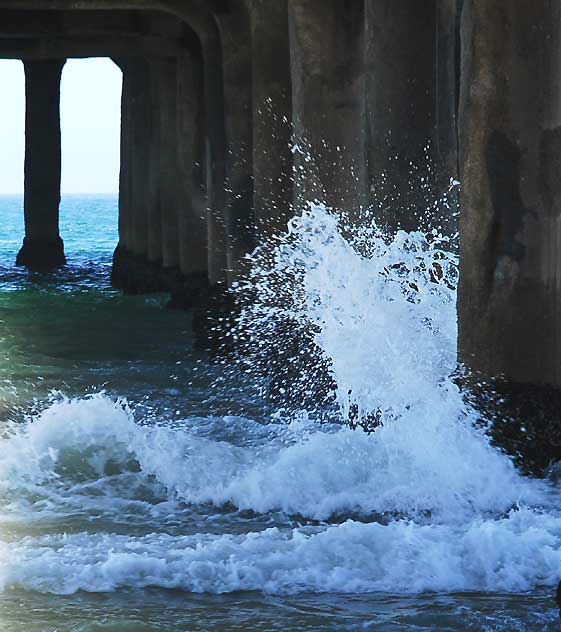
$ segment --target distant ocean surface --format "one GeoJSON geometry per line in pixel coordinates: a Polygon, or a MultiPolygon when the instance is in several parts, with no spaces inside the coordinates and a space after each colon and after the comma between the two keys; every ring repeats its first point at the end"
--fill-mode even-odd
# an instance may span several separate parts
{"type": "MultiPolygon", "coordinates": [[[[62,196],[60,210],[60,233],[65,245],[65,251],[68,263],[67,276],[72,270],[97,268],[100,273],[110,264],[113,251],[118,241],[118,194],[68,194],[62,196]]],[[[5,195],[0,195],[0,271],[5,283],[7,278],[24,280],[28,275],[24,270],[13,269],[17,253],[22,244],[24,233],[23,195],[5,195]]]]}
{"type": "MultiPolygon", "coordinates": [[[[0,632],[375,631],[554,632],[560,625],[552,594],[561,574],[561,496],[559,483],[526,479],[470,425],[449,371],[455,366],[455,269],[449,265],[450,283],[436,287],[428,274],[433,255],[443,271],[444,260],[419,233],[389,247],[378,238],[371,239],[372,256],[359,256],[339,231],[337,219],[319,207],[293,226],[292,240],[279,256],[281,290],[286,290],[286,270],[303,268],[302,309],[322,333],[318,340],[329,359],[346,406],[351,393],[361,407],[386,413],[389,421],[370,435],[331,421],[320,423],[306,412],[271,410],[233,360],[222,364],[193,349],[189,313],[165,309],[166,296],[124,296],[109,286],[111,259],[117,240],[117,195],[69,196],[61,201],[61,229],[68,265],[46,275],[13,266],[24,235],[22,197],[0,196],[0,632]]],[[[263,346],[276,344],[263,321],[263,346]]]]}

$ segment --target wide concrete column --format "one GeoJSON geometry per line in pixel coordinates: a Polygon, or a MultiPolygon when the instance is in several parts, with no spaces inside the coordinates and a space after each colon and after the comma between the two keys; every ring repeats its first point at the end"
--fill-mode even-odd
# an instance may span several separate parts
{"type": "Polygon", "coordinates": [[[289,0],[289,23],[292,77],[292,103],[295,140],[302,149],[294,154],[295,180],[295,200],[298,205],[316,199],[354,215],[366,201],[366,181],[364,37],[364,2],[356,0],[289,0]]]}
{"type": "Polygon", "coordinates": [[[402,228],[406,230],[440,226],[448,232],[455,231],[453,210],[442,205],[432,214],[425,213],[448,188],[450,179],[457,177],[456,109],[457,105],[456,69],[457,61],[456,46],[457,0],[366,0],[366,90],[368,117],[368,177],[371,202],[382,223],[391,230],[402,228]]]}
{"type": "Polygon", "coordinates": [[[462,73],[460,118],[461,172],[461,271],[458,302],[460,359],[470,368],[488,377],[504,377],[513,383],[561,385],[561,177],[561,4],[543,0],[528,2],[490,2],[486,0],[465,0],[462,24],[462,73]]]}
{"type": "Polygon", "coordinates": [[[273,3],[263,0],[253,0],[250,8],[253,54],[252,52],[253,151],[254,213],[258,240],[286,230],[288,221],[292,214],[292,154],[290,149],[292,105],[289,33],[288,26],[288,0],[278,0],[273,3]]]}
{"type": "Polygon", "coordinates": [[[32,269],[47,269],[65,264],[64,248],[59,233],[59,218],[61,162],[60,97],[60,83],[62,70],[66,60],[24,61],[26,84],[25,175],[24,196],[25,236],[23,245],[17,256],[16,264],[26,266],[32,269]]]}

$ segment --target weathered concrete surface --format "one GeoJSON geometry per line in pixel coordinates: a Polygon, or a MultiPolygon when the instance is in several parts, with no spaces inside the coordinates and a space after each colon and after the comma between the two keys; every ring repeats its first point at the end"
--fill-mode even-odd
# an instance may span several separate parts
{"type": "Polygon", "coordinates": [[[480,0],[465,0],[462,30],[462,84],[460,131],[461,153],[461,273],[458,302],[460,359],[471,369],[490,377],[501,376],[518,383],[561,385],[561,253],[559,239],[561,224],[561,33],[561,5],[543,0],[531,3],[491,3],[480,0]]]}
{"type": "Polygon", "coordinates": [[[166,28],[162,29],[155,19],[153,12],[133,10],[114,10],[110,12],[90,9],[88,11],[64,10],[55,11],[51,10],[3,10],[0,25],[0,57],[35,59],[100,56],[119,57],[171,57],[179,55],[182,49],[182,41],[166,28]]]}
{"type": "MultiPolygon", "coordinates": [[[[379,219],[390,229],[416,229],[423,224],[424,214],[436,198],[447,190],[450,179],[457,177],[456,129],[455,121],[456,99],[456,0],[430,0],[426,2],[415,0],[366,0],[366,26],[367,32],[366,55],[368,129],[368,178],[372,203],[379,209],[379,219]]],[[[452,213],[443,208],[444,217],[436,217],[448,231],[453,220],[452,213]]]]}
{"type": "Polygon", "coordinates": [[[167,10],[185,22],[200,40],[203,59],[203,74],[205,134],[205,174],[207,215],[208,271],[208,280],[210,285],[224,287],[227,281],[227,229],[225,216],[226,200],[226,157],[227,147],[225,117],[223,55],[221,38],[214,9],[223,11],[228,8],[228,3],[221,0],[193,0],[187,4],[182,0],[165,0],[158,8],[167,10]]]}
{"type": "Polygon", "coordinates": [[[59,218],[61,163],[60,96],[60,85],[61,75],[65,60],[46,60],[24,62],[25,74],[26,108],[25,131],[25,173],[24,196],[25,232],[24,244],[18,254],[16,264],[26,266],[32,269],[46,269],[65,264],[64,248],[59,233],[59,218]]]}
{"type": "Polygon", "coordinates": [[[458,299],[459,339],[459,358],[469,370],[467,384],[476,390],[475,405],[482,411],[484,419],[492,421],[491,434],[497,444],[506,449],[525,470],[539,475],[552,462],[561,458],[561,254],[559,237],[561,228],[561,30],[561,5],[543,0],[532,3],[490,3],[479,0],[466,0],[462,24],[462,68],[460,128],[461,217],[460,279],[458,299]]]}
{"type": "Polygon", "coordinates": [[[367,202],[366,164],[366,122],[364,36],[364,2],[333,0],[288,0],[291,57],[292,97],[292,117],[295,138],[302,150],[294,153],[295,181],[295,202],[298,207],[311,200],[320,200],[335,208],[354,214],[367,202]]]}

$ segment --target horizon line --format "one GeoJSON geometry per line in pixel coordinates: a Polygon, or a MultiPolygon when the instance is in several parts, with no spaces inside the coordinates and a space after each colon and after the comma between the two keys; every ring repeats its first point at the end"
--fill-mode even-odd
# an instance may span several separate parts
{"type": "MultiPolygon", "coordinates": [[[[81,191],[77,192],[61,192],[61,196],[76,195],[118,195],[120,191],[81,191]]],[[[24,196],[24,191],[8,192],[4,192],[0,191],[0,196],[24,196]]]]}

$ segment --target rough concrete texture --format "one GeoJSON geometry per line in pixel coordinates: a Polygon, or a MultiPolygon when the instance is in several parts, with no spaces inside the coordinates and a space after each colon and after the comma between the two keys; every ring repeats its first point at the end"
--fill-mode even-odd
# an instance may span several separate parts
{"type": "Polygon", "coordinates": [[[491,3],[480,0],[466,0],[462,26],[462,70],[460,131],[461,153],[461,275],[459,291],[459,345],[461,360],[471,369],[488,376],[501,376],[518,383],[561,385],[561,251],[559,246],[561,199],[561,68],[560,5],[542,0],[532,3],[491,3]]]}

